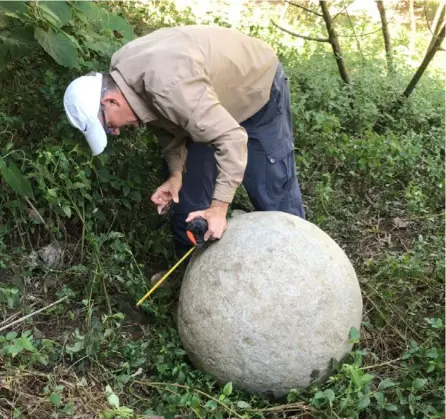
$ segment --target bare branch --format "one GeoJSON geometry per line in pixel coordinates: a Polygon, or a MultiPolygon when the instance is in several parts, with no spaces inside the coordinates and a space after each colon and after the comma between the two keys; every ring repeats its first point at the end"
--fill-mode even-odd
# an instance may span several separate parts
{"type": "Polygon", "coordinates": [[[446,26],[444,23],[442,27],[437,35],[433,37],[434,42],[429,46],[423,61],[410,82],[403,94],[407,99],[412,92],[437,51],[445,37],[446,30],[446,26]]]}
{"type": "Polygon", "coordinates": [[[444,19],[445,7],[444,0],[440,2],[436,12],[431,27],[431,25],[427,16],[426,5],[427,0],[425,0],[423,8],[424,12],[424,16],[426,21],[427,26],[431,34],[435,36],[435,32],[436,28],[438,30],[441,25],[441,23],[444,19]],[[435,30],[432,30],[432,26],[433,26],[435,30]]]}
{"type": "Polygon", "coordinates": [[[433,35],[435,34],[433,33],[427,16],[426,7],[427,0],[425,0],[423,8],[424,14],[424,15],[426,22],[427,26],[432,36],[433,35]]]}
{"type": "Polygon", "coordinates": [[[0,331],[6,330],[7,329],[17,324],[21,323],[31,317],[37,314],[60,303],[68,298],[68,296],[64,296],[58,300],[36,311],[22,317],[12,322],[1,327],[0,326],[0,331]]]}
{"type": "Polygon", "coordinates": [[[359,52],[362,58],[363,63],[365,62],[365,58],[362,51],[361,46],[352,21],[350,16],[347,10],[347,6],[345,9],[345,12],[348,19],[349,23],[350,26],[354,35],[356,43],[358,48],[358,52],[359,52]]]}
{"type": "Polygon", "coordinates": [[[382,29],[380,28],[374,31],[360,34],[354,35],[348,35],[338,34],[338,37],[349,38],[359,38],[367,36],[381,31],[382,29]]]}
{"type": "MultiPolygon", "coordinates": [[[[432,34],[433,36],[428,47],[428,50],[432,47],[441,29],[441,26],[444,21],[445,16],[446,12],[446,5],[444,1],[442,1],[439,5],[434,17],[433,26],[432,24],[433,29],[432,34]]],[[[440,44],[439,47],[441,46],[440,44]]]]}
{"type": "MultiPolygon", "coordinates": [[[[352,37],[358,38],[366,36],[382,31],[382,30],[381,26],[379,29],[370,32],[354,35],[348,35],[338,34],[338,37],[349,38],[354,38],[352,37]]],[[[399,8],[399,3],[397,2],[395,7],[393,11],[392,17],[387,21],[389,25],[394,22],[396,16],[399,8]]],[[[341,12],[334,16],[337,17],[341,12]]]]}
{"type": "Polygon", "coordinates": [[[345,12],[350,5],[351,4],[347,4],[347,6],[344,5],[344,2],[343,4],[344,8],[340,11],[337,13],[336,14],[332,19],[333,21],[340,15],[345,12]]]}
{"type": "Polygon", "coordinates": [[[306,7],[288,0],[285,0],[285,2],[294,6],[302,9],[308,12],[316,15],[322,17],[323,15],[306,7]]]}
{"type": "Polygon", "coordinates": [[[325,42],[330,43],[330,40],[327,38],[319,38],[307,36],[295,33],[287,29],[282,27],[277,24],[272,20],[271,21],[271,22],[274,26],[283,31],[289,34],[303,39],[320,42],[325,42]]]}

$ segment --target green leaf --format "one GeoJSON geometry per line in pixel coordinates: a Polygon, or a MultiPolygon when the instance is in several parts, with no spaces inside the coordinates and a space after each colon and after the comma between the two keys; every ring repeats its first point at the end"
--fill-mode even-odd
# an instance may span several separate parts
{"type": "Polygon", "coordinates": [[[190,406],[195,409],[201,408],[200,407],[200,400],[198,396],[194,395],[194,397],[193,395],[190,402],[190,406]]]}
{"type": "Polygon", "coordinates": [[[357,406],[358,410],[362,410],[366,408],[370,405],[370,399],[369,395],[364,395],[359,401],[357,406]]]}
{"type": "Polygon", "coordinates": [[[7,347],[7,353],[11,354],[13,358],[14,357],[19,353],[22,352],[24,348],[23,347],[19,339],[17,339],[14,343],[14,344],[7,347]]]}
{"type": "Polygon", "coordinates": [[[44,18],[47,18],[55,27],[59,28],[67,24],[72,18],[72,14],[70,6],[64,1],[40,1],[37,3],[43,14],[44,18]]]}
{"type": "Polygon", "coordinates": [[[233,387],[232,386],[232,382],[228,382],[224,387],[223,390],[223,394],[227,396],[231,395],[233,387]]]}
{"type": "Polygon", "coordinates": [[[104,9],[100,9],[101,19],[102,24],[104,29],[108,29],[114,31],[116,31],[122,35],[125,39],[130,40],[134,39],[135,37],[134,31],[132,26],[125,20],[119,16],[112,14],[108,12],[104,9]]]}
{"type": "Polygon", "coordinates": [[[119,397],[115,394],[111,394],[107,397],[107,401],[110,406],[111,407],[119,408],[119,397]]]}
{"type": "Polygon", "coordinates": [[[142,200],[142,197],[140,191],[133,191],[129,194],[129,198],[138,202],[142,200]]]}
{"type": "Polygon", "coordinates": [[[102,183],[106,183],[110,182],[111,178],[111,176],[109,172],[106,168],[101,168],[98,172],[98,174],[99,178],[102,183]]]}
{"type": "Polygon", "coordinates": [[[437,348],[434,347],[429,349],[426,352],[426,356],[430,358],[435,359],[439,357],[439,353],[437,348]]]}
{"type": "Polygon", "coordinates": [[[113,392],[112,388],[108,385],[106,387],[107,401],[111,408],[119,408],[119,397],[113,392]]]}
{"type": "Polygon", "coordinates": [[[33,33],[33,29],[30,27],[16,27],[9,30],[0,32],[0,42],[3,55],[7,52],[11,52],[16,56],[22,56],[28,53],[35,42],[33,33]]]}
{"type": "Polygon", "coordinates": [[[209,400],[209,402],[208,400],[204,406],[205,409],[208,409],[213,410],[217,408],[217,402],[213,400],[209,400]]]}
{"type": "Polygon", "coordinates": [[[251,408],[250,404],[244,401],[238,401],[237,403],[237,407],[241,409],[249,409],[251,408]]]}
{"type": "MultiPolygon", "coordinates": [[[[14,23],[14,19],[5,15],[5,14],[0,13],[0,30],[2,30],[11,26],[13,26],[14,23]]],[[[0,10],[1,12],[1,8],[0,10]]]]}
{"type": "Polygon", "coordinates": [[[387,378],[383,380],[382,380],[378,387],[379,390],[383,390],[387,388],[392,387],[396,385],[393,381],[387,378]]]}
{"type": "Polygon", "coordinates": [[[93,2],[89,1],[79,1],[75,3],[74,2],[74,7],[83,14],[91,20],[93,21],[100,20],[101,16],[101,14],[100,10],[93,2]]]}
{"type": "Polygon", "coordinates": [[[8,64],[9,58],[10,53],[7,48],[3,47],[1,48],[0,49],[0,71],[4,70],[8,64]]]}
{"type": "Polygon", "coordinates": [[[26,13],[28,9],[25,1],[0,1],[0,10],[4,10],[4,11],[17,14],[21,14],[26,13]]]}
{"type": "Polygon", "coordinates": [[[331,402],[333,402],[335,399],[335,394],[333,390],[329,389],[328,389],[324,391],[324,395],[327,400],[331,402]]]}
{"type": "Polygon", "coordinates": [[[65,205],[62,207],[63,211],[68,218],[71,218],[72,213],[71,208],[67,205],[65,205]]]}
{"type": "Polygon", "coordinates": [[[364,374],[361,378],[361,386],[364,386],[370,382],[375,378],[375,376],[370,374],[364,374]]]}
{"type": "Polygon", "coordinates": [[[315,395],[314,394],[314,399],[325,399],[325,396],[323,392],[321,391],[317,391],[315,395]]]}
{"type": "Polygon", "coordinates": [[[374,396],[380,406],[382,406],[383,405],[385,400],[384,395],[382,392],[376,392],[375,391],[374,396]]]}
{"type": "Polygon", "coordinates": [[[35,351],[35,348],[30,340],[26,338],[20,338],[21,343],[24,349],[25,349],[31,352],[35,351]]]}
{"type": "Polygon", "coordinates": [[[84,348],[84,343],[79,341],[78,341],[72,346],[68,345],[67,344],[65,349],[68,354],[71,354],[76,353],[80,351],[84,348]]]}
{"type": "Polygon", "coordinates": [[[57,393],[53,392],[52,392],[49,397],[49,401],[55,405],[57,407],[59,407],[61,403],[61,398],[57,393]]]}
{"type": "Polygon", "coordinates": [[[28,179],[24,177],[18,168],[12,162],[8,167],[4,165],[0,165],[0,171],[3,177],[7,183],[14,191],[20,195],[28,197],[35,198],[34,197],[31,185],[28,179]]]}
{"type": "Polygon", "coordinates": [[[94,217],[95,218],[101,221],[105,221],[106,220],[106,216],[105,215],[101,210],[95,210],[97,211],[93,211],[94,217]]]}
{"type": "Polygon", "coordinates": [[[45,31],[41,28],[37,27],[35,30],[35,37],[44,50],[59,64],[63,66],[77,68],[78,66],[78,52],[76,47],[71,40],[64,36],[63,32],[54,33],[52,29],[45,31]]]}
{"type": "Polygon", "coordinates": [[[6,340],[11,340],[16,338],[17,336],[17,332],[13,332],[15,331],[11,332],[8,332],[6,335],[6,340]]]}
{"type": "Polygon", "coordinates": [[[354,343],[359,342],[360,338],[360,332],[354,327],[352,327],[349,332],[350,343],[354,343]]]}
{"type": "Polygon", "coordinates": [[[21,27],[12,28],[11,30],[11,34],[10,36],[21,43],[21,46],[30,46],[34,44],[35,44],[35,42],[33,28],[29,26],[19,26],[21,27]]]}
{"type": "Polygon", "coordinates": [[[73,404],[72,402],[68,402],[64,407],[62,412],[68,415],[72,415],[73,413],[73,404]]]}
{"type": "Polygon", "coordinates": [[[352,379],[354,383],[357,388],[361,388],[361,378],[360,373],[363,374],[362,371],[361,371],[356,368],[351,368],[350,373],[352,379]]]}
{"type": "Polygon", "coordinates": [[[396,405],[392,404],[389,404],[385,406],[385,408],[387,411],[391,411],[395,412],[398,411],[398,407],[396,405]]]}
{"type": "Polygon", "coordinates": [[[422,389],[425,385],[427,383],[428,379],[425,379],[417,378],[413,381],[412,386],[412,388],[416,390],[422,389]]]}

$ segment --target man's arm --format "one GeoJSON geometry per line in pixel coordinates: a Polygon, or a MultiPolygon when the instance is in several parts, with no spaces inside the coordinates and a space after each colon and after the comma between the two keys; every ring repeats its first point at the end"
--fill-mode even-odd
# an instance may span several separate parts
{"type": "Polygon", "coordinates": [[[177,137],[165,130],[156,126],[151,127],[159,142],[162,156],[166,161],[170,174],[177,174],[183,172],[187,156],[187,150],[185,142],[185,137],[177,137]]]}
{"type": "Polygon", "coordinates": [[[156,101],[159,107],[159,111],[168,119],[186,130],[194,141],[214,145],[216,149],[215,155],[218,171],[213,198],[213,206],[222,206],[226,208],[232,201],[238,187],[242,181],[247,162],[247,133],[221,104],[208,78],[203,73],[196,76],[181,80],[165,95],[159,95],[156,101]]]}

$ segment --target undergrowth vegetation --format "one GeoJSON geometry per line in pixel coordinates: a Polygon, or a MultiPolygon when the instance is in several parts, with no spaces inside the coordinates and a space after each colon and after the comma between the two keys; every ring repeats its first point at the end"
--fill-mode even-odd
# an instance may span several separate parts
{"type": "MultiPolygon", "coordinates": [[[[375,30],[368,38],[341,38],[352,81],[348,87],[341,82],[331,49],[325,44],[296,40],[268,24],[269,11],[250,5],[236,25],[217,10],[200,17],[190,9],[178,10],[173,3],[91,2],[0,2],[0,87],[0,415],[5,418],[92,417],[115,418],[158,416],[213,418],[349,417],[380,418],[443,418],[444,360],[444,77],[435,65],[424,75],[414,93],[392,113],[387,106],[402,93],[416,69],[406,55],[409,41],[403,24],[394,33],[396,71],[387,75],[381,35],[365,16],[357,16],[352,24],[365,33],[375,30]],[[273,44],[282,60],[291,83],[297,166],[307,217],[339,243],[350,257],[360,280],[364,304],[363,324],[359,333],[351,336],[356,346],[327,382],[304,390],[292,389],[284,400],[271,401],[234,390],[231,383],[218,387],[212,378],[192,367],[179,341],[175,320],[180,277],[173,288],[160,289],[137,311],[134,303],[148,290],[152,274],[175,263],[168,221],[158,216],[148,198],[162,180],[162,162],[155,137],[147,130],[133,127],[111,142],[104,155],[92,158],[80,134],[67,123],[61,102],[66,85],[75,77],[93,69],[106,71],[111,53],[131,39],[160,27],[194,23],[230,25],[273,44]],[[18,324],[12,322],[54,302],[58,303],[18,324]],[[378,132],[374,127],[378,118],[385,122],[378,132]]],[[[245,192],[240,188],[232,208],[251,209],[245,192]]],[[[297,23],[308,34],[318,35],[325,29],[303,20],[297,23]]],[[[417,38],[415,56],[420,58],[430,40],[425,34],[417,38]]],[[[340,27],[351,32],[350,23],[339,21],[340,27]]]]}

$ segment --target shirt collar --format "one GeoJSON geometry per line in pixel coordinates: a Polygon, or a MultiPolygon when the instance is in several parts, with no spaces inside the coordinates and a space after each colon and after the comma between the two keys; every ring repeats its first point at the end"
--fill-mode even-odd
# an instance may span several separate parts
{"type": "Polygon", "coordinates": [[[119,72],[118,70],[113,70],[110,74],[116,83],[132,109],[135,113],[138,118],[144,123],[148,123],[157,119],[156,115],[151,111],[145,103],[134,91],[131,87],[129,87],[125,80],[119,72]]]}

